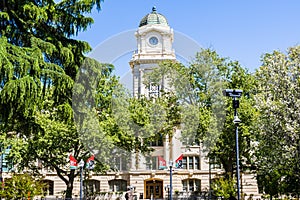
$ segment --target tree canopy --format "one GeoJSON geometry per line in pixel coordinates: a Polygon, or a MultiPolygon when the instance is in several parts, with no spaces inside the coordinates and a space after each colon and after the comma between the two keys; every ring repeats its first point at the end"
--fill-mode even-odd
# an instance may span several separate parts
{"type": "Polygon", "coordinates": [[[232,99],[223,97],[222,90],[227,88],[244,90],[244,94],[240,100],[239,118],[243,121],[240,125],[240,144],[241,164],[250,168],[253,164],[252,143],[255,138],[253,134],[252,126],[256,119],[258,114],[254,106],[253,96],[246,95],[254,90],[254,79],[252,75],[237,62],[221,57],[216,51],[209,49],[202,49],[196,53],[195,57],[187,67],[177,62],[170,61],[161,63],[159,68],[155,69],[148,75],[146,83],[155,82],[159,82],[163,77],[167,79],[171,89],[171,94],[176,98],[180,115],[174,116],[180,126],[183,142],[191,145],[197,142],[201,142],[209,157],[221,163],[228,175],[233,176],[235,169],[235,139],[233,117],[232,99]],[[189,140],[188,142],[183,140],[189,140]]]}
{"type": "Polygon", "coordinates": [[[79,160],[88,156],[89,152],[80,141],[74,123],[72,109],[72,89],[79,69],[85,59],[84,53],[92,50],[87,42],[72,39],[79,32],[87,29],[93,22],[93,18],[85,16],[95,7],[100,11],[101,0],[69,1],[61,1],[57,3],[52,0],[38,1],[2,0],[0,4],[0,75],[0,109],[1,133],[6,139],[5,144],[11,143],[12,147],[10,157],[21,170],[26,167],[36,171],[36,167],[33,163],[37,160],[42,161],[44,167],[48,167],[55,170],[60,178],[67,184],[66,197],[71,198],[74,178],[78,174],[73,170],[67,170],[67,154],[72,153],[79,160]]]}
{"type": "Polygon", "coordinates": [[[299,59],[300,49],[299,45],[288,49],[287,53],[276,51],[264,55],[262,59],[263,64],[257,71],[255,75],[257,82],[256,106],[260,112],[260,116],[256,127],[257,133],[257,146],[256,157],[257,155],[258,179],[259,183],[264,191],[272,196],[276,196],[280,194],[293,195],[299,197],[299,187],[300,183],[299,164],[300,152],[299,123],[299,94],[299,81],[300,61],[299,59]]]}

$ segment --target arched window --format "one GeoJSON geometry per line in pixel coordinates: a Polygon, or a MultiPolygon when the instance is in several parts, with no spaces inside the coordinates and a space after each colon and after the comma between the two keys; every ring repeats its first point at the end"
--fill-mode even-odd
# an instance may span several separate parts
{"type": "Polygon", "coordinates": [[[44,183],[43,192],[44,196],[53,195],[54,195],[54,181],[50,180],[42,180],[43,185],[44,183]]]}
{"type": "Polygon", "coordinates": [[[188,192],[200,191],[201,187],[201,180],[199,179],[184,179],[186,180],[182,180],[183,190],[183,191],[188,192]]]}
{"type": "Polygon", "coordinates": [[[115,180],[110,180],[109,182],[109,186],[110,190],[114,192],[121,191],[127,191],[127,181],[125,180],[113,179],[115,180]]]}

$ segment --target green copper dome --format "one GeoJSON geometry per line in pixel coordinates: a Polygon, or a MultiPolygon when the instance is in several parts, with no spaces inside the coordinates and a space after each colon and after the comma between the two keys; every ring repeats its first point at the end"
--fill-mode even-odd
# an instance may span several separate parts
{"type": "Polygon", "coordinates": [[[165,17],[162,15],[156,12],[156,8],[154,6],[152,9],[152,12],[148,14],[144,17],[142,19],[140,22],[139,27],[140,27],[150,24],[159,24],[168,26],[168,23],[165,17]]]}

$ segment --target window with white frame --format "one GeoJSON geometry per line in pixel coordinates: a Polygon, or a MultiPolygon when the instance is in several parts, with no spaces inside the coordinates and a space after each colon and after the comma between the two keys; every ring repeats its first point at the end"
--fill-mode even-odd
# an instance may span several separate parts
{"type": "Polygon", "coordinates": [[[183,169],[194,170],[199,170],[200,168],[200,160],[199,156],[184,156],[182,162],[182,167],[183,169]]]}
{"type": "Polygon", "coordinates": [[[200,191],[201,187],[201,180],[199,179],[184,179],[186,180],[182,180],[183,191],[185,192],[189,192],[200,191]]]}

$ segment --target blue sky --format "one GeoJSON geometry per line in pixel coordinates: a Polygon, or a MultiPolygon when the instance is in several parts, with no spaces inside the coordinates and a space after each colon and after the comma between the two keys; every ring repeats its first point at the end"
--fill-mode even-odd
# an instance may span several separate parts
{"type": "MultiPolygon", "coordinates": [[[[174,0],[105,0],[102,4],[102,10],[99,12],[95,11],[91,14],[95,22],[88,30],[79,34],[77,39],[88,41],[93,48],[95,48],[108,39],[125,31],[137,29],[140,21],[146,14],[150,13],[153,6],[156,6],[158,12],[164,15],[173,29],[186,35],[194,40],[203,48],[211,48],[217,51],[220,55],[240,62],[243,66],[251,71],[255,71],[261,64],[260,60],[262,54],[271,52],[274,50],[286,51],[288,47],[298,45],[300,40],[300,0],[294,0],[223,0],[188,0],[184,1],[174,0]]],[[[119,59],[114,61],[114,65],[127,65],[131,55],[122,55],[119,59]]],[[[107,49],[107,51],[115,51],[112,49],[107,49]]]]}

